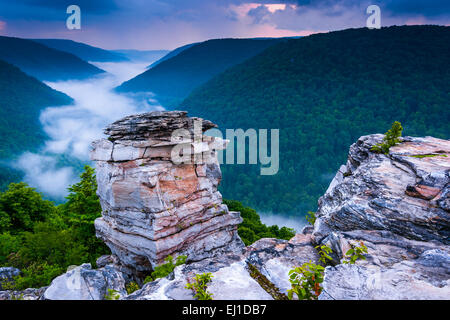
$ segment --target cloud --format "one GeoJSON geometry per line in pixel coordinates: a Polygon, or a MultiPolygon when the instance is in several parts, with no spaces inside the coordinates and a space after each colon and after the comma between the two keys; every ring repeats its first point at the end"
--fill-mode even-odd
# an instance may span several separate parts
{"type": "Polygon", "coordinates": [[[129,63],[101,63],[95,65],[115,73],[100,76],[82,81],[47,82],[46,84],[55,89],[64,92],[75,99],[74,105],[47,108],[41,114],[40,118],[44,130],[50,138],[46,143],[45,151],[56,153],[65,153],[82,160],[88,160],[89,143],[103,136],[103,129],[110,123],[129,114],[138,113],[161,107],[152,100],[152,94],[140,95],[141,99],[137,101],[131,97],[115,93],[112,89],[122,82],[131,78],[144,70],[148,62],[139,64],[129,63]]]}
{"type": "Polygon", "coordinates": [[[75,170],[66,163],[61,163],[61,158],[67,158],[71,161],[78,164],[89,160],[89,146],[92,141],[104,137],[103,130],[108,124],[130,114],[145,112],[162,108],[153,97],[151,93],[142,94],[135,97],[126,96],[115,93],[112,89],[122,82],[129,79],[142,72],[151,61],[143,63],[138,64],[130,63],[98,63],[97,65],[103,69],[112,72],[106,75],[80,81],[47,82],[48,85],[71,96],[75,101],[73,105],[46,108],[41,114],[40,118],[43,128],[49,138],[45,143],[43,150],[39,153],[26,152],[20,158],[15,167],[25,172],[25,181],[37,189],[54,198],[60,199],[67,194],[67,187],[77,181],[75,170]]]}
{"type": "Polygon", "coordinates": [[[0,19],[0,31],[4,30],[6,27],[6,22],[5,21],[1,21],[0,19]]]}
{"type": "Polygon", "coordinates": [[[60,168],[55,157],[26,152],[21,155],[14,167],[25,172],[24,180],[31,186],[35,187],[39,191],[55,199],[61,199],[67,195],[67,187],[75,182],[76,178],[71,167],[66,167],[60,168]]]}
{"type": "Polygon", "coordinates": [[[284,226],[289,228],[293,228],[296,232],[300,232],[304,226],[306,226],[307,222],[305,218],[300,217],[296,217],[284,216],[282,214],[264,213],[259,213],[262,222],[268,226],[275,225],[279,226],[280,228],[284,226]]]}
{"type": "Polygon", "coordinates": [[[367,17],[365,10],[372,3],[379,5],[382,11],[382,26],[399,25],[415,21],[433,24],[448,24],[450,19],[450,2],[446,0],[382,0],[378,1],[366,0],[255,0],[161,0],[93,1],[83,0],[76,3],[81,7],[82,17],[81,30],[67,30],[65,24],[66,12],[60,1],[48,1],[26,0],[20,2],[6,1],[0,2],[0,18],[8,23],[7,35],[34,38],[66,38],[110,49],[126,48],[147,49],[171,49],[189,43],[207,40],[212,38],[282,36],[303,35],[321,31],[335,30],[365,26],[367,17]]]}

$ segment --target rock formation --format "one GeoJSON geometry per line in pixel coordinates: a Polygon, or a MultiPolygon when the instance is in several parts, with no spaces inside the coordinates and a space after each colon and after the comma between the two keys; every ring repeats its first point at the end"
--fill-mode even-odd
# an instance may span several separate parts
{"type": "Polygon", "coordinates": [[[89,263],[87,263],[80,266],[69,268],[68,272],[55,278],[49,288],[45,290],[43,298],[47,300],[103,300],[108,293],[108,289],[113,290],[122,297],[126,295],[125,280],[121,272],[117,271],[113,266],[109,265],[99,269],[94,270],[89,263]]]}
{"type": "Polygon", "coordinates": [[[285,295],[290,286],[288,279],[289,270],[306,262],[318,263],[318,255],[315,246],[325,244],[333,248],[334,265],[326,268],[320,299],[450,299],[450,251],[448,244],[449,222],[450,142],[429,137],[423,138],[403,138],[402,143],[392,148],[389,155],[372,153],[369,148],[381,141],[382,135],[363,136],[351,146],[347,164],[341,167],[324,196],[320,198],[316,221],[313,227],[309,226],[289,241],[272,239],[262,239],[249,246],[241,256],[223,256],[219,259],[209,259],[177,267],[171,278],[160,279],[145,286],[125,299],[192,299],[192,295],[183,290],[185,284],[195,273],[212,272],[213,278],[208,287],[215,299],[286,299],[285,295]],[[369,248],[365,260],[359,260],[354,264],[342,264],[346,252],[354,245],[358,245],[361,240],[369,248]]]}
{"type": "MultiPolygon", "coordinates": [[[[213,277],[207,288],[215,299],[250,299],[254,300],[285,299],[290,285],[288,271],[307,262],[320,263],[316,245],[326,245],[332,248],[332,265],[326,267],[319,299],[450,299],[450,141],[430,137],[416,138],[406,137],[386,155],[370,151],[371,147],[382,141],[383,135],[364,136],[351,146],[347,163],[340,168],[325,194],[320,198],[314,226],[308,226],[290,240],[262,239],[245,248],[237,235],[236,228],[241,219],[239,213],[229,212],[217,190],[221,175],[215,151],[225,146],[221,140],[202,136],[203,130],[213,127],[212,123],[205,121],[198,140],[184,139],[173,141],[172,134],[176,129],[186,129],[189,134],[196,134],[195,123],[199,119],[186,117],[186,112],[154,112],[141,115],[127,117],[112,124],[105,131],[110,137],[93,143],[92,157],[97,163],[98,192],[103,210],[102,217],[95,221],[97,233],[111,249],[113,255],[100,257],[97,261],[98,269],[93,271],[87,263],[54,279],[49,288],[28,289],[28,298],[103,299],[107,289],[115,289],[123,299],[134,300],[159,299],[194,299],[192,293],[184,287],[196,274],[211,272],[213,277]],[[176,267],[172,275],[147,283],[134,293],[126,295],[124,286],[133,276],[150,270],[170,254],[186,254],[189,258],[187,263],[176,267]],[[179,163],[173,160],[171,150],[182,141],[192,153],[189,159],[201,153],[208,160],[204,163],[179,163]],[[346,252],[361,241],[368,247],[366,258],[353,264],[343,264],[346,252]]],[[[20,293],[2,291],[0,300],[20,293]]]]}
{"type": "Polygon", "coordinates": [[[199,118],[189,118],[183,111],[161,112],[157,111],[139,115],[129,116],[115,122],[106,128],[105,133],[110,137],[96,141],[92,145],[91,159],[95,161],[99,196],[102,208],[102,217],[95,221],[96,233],[110,248],[116,263],[127,273],[141,274],[152,270],[153,267],[163,262],[168,255],[187,255],[189,261],[196,261],[228,252],[240,252],[244,246],[237,234],[237,225],[242,221],[238,212],[230,212],[222,202],[221,194],[216,190],[222,176],[216,153],[227,145],[220,139],[202,135],[203,131],[216,126],[210,122],[199,118]],[[183,161],[175,161],[173,154],[186,156],[183,161]],[[186,148],[180,152],[173,152],[175,146],[186,148]],[[181,131],[184,135],[176,136],[181,131]]]}
{"type": "Polygon", "coordinates": [[[450,224],[450,141],[437,139],[431,137],[419,138],[404,137],[401,143],[391,148],[388,155],[374,153],[370,151],[371,146],[382,141],[382,135],[371,135],[362,137],[350,147],[349,157],[346,165],[341,167],[329,187],[324,196],[320,198],[316,221],[314,226],[313,237],[317,243],[327,244],[332,248],[337,260],[342,259],[344,254],[351,246],[361,240],[368,248],[367,260],[360,261],[355,265],[340,265],[326,268],[321,299],[450,299],[450,250],[449,246],[450,224]]]}

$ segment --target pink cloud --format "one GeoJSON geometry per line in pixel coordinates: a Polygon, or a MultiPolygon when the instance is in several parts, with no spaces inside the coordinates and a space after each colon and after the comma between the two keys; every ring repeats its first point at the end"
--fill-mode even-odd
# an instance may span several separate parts
{"type": "Polygon", "coordinates": [[[6,22],[5,21],[1,21],[0,19],[0,31],[4,30],[6,26],[6,22]]]}
{"type": "Polygon", "coordinates": [[[427,23],[426,19],[423,17],[418,17],[414,18],[411,18],[405,21],[405,25],[422,25],[427,23]]]}

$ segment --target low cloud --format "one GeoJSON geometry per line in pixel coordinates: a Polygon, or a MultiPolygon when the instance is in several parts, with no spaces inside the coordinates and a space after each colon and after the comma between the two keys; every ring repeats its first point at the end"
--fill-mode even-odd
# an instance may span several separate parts
{"type": "Polygon", "coordinates": [[[23,170],[25,174],[24,179],[30,186],[34,187],[39,191],[49,196],[54,199],[60,200],[67,195],[67,187],[75,182],[76,180],[72,167],[65,167],[59,168],[56,158],[53,156],[48,156],[26,152],[21,155],[17,162],[14,166],[19,169],[23,170]]]}
{"type": "Polygon", "coordinates": [[[116,94],[112,89],[122,82],[131,78],[143,71],[151,61],[142,64],[124,63],[102,63],[97,65],[110,73],[97,77],[81,81],[47,82],[49,86],[74,98],[74,104],[56,107],[49,107],[42,111],[40,118],[43,128],[49,138],[40,153],[23,153],[15,167],[24,171],[25,175],[24,181],[53,198],[61,198],[67,194],[67,187],[78,180],[75,170],[66,163],[61,165],[62,154],[72,162],[77,163],[89,161],[89,146],[92,141],[104,137],[103,130],[107,125],[127,115],[162,109],[150,92],[135,97],[116,94]]]}
{"type": "Polygon", "coordinates": [[[268,226],[275,225],[279,226],[280,228],[284,226],[289,228],[293,228],[297,233],[301,231],[302,229],[307,223],[305,219],[301,217],[295,217],[285,216],[280,214],[266,213],[259,213],[262,222],[268,226]]]}

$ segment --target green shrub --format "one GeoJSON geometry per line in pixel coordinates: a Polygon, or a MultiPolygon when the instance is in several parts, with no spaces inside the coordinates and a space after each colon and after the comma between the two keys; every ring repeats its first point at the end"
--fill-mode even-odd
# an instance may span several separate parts
{"type": "Polygon", "coordinates": [[[21,270],[22,274],[14,278],[14,290],[23,290],[29,288],[39,288],[50,284],[53,279],[61,274],[65,272],[65,268],[58,266],[54,265],[50,265],[45,262],[37,262],[29,264],[29,266],[21,270]]]}
{"type": "Polygon", "coordinates": [[[401,137],[403,128],[402,127],[400,122],[396,121],[392,124],[391,130],[390,128],[387,132],[386,132],[382,143],[379,143],[375,145],[371,148],[371,151],[375,151],[373,152],[388,154],[389,152],[390,147],[394,146],[395,144],[400,143],[400,141],[399,137],[401,137]]]}
{"type": "Polygon", "coordinates": [[[12,234],[16,234],[23,231],[32,231],[35,222],[46,220],[56,213],[56,212],[53,202],[43,199],[41,194],[35,191],[35,189],[30,187],[25,183],[21,182],[22,183],[11,183],[6,191],[0,194],[0,232],[9,232],[12,234]]]}
{"type": "Polygon", "coordinates": [[[323,265],[327,265],[329,262],[333,260],[331,256],[329,255],[332,253],[332,249],[326,245],[320,245],[322,246],[317,246],[315,247],[318,252],[320,257],[319,260],[323,265]]]}
{"type": "Polygon", "coordinates": [[[111,289],[107,289],[107,294],[105,294],[104,299],[107,300],[118,300],[120,298],[120,294],[115,290],[111,289]]]}
{"type": "Polygon", "coordinates": [[[322,289],[321,289],[320,285],[323,281],[324,266],[314,264],[310,261],[304,264],[289,271],[289,280],[291,284],[291,289],[288,290],[288,298],[292,300],[295,293],[299,300],[310,300],[317,299],[320,294],[322,289]]]}
{"type": "Polygon", "coordinates": [[[314,224],[316,220],[315,212],[311,211],[308,211],[307,216],[306,214],[306,219],[311,225],[315,225],[314,224]]]}
{"type": "Polygon", "coordinates": [[[130,294],[140,289],[138,284],[135,282],[131,282],[126,285],[126,290],[128,294],[130,294]]]}
{"type": "Polygon", "coordinates": [[[212,277],[212,273],[204,273],[202,274],[196,274],[193,280],[193,282],[188,282],[188,284],[184,287],[187,289],[191,289],[194,293],[194,297],[198,300],[214,300],[212,299],[212,295],[211,293],[207,291],[207,284],[211,281],[212,277]]]}
{"type": "Polygon", "coordinates": [[[17,236],[12,235],[8,232],[4,232],[6,233],[0,234],[0,266],[9,264],[8,263],[8,256],[10,256],[12,252],[13,253],[17,252],[20,248],[22,240],[20,236],[15,235],[17,236]]]}
{"type": "Polygon", "coordinates": [[[345,264],[354,264],[358,260],[364,260],[367,258],[362,254],[364,253],[368,253],[367,247],[366,247],[362,241],[360,241],[360,246],[356,246],[351,244],[352,248],[347,251],[344,258],[347,259],[342,262],[345,264]]]}
{"type": "Polygon", "coordinates": [[[154,270],[151,274],[151,276],[147,276],[144,281],[144,285],[145,284],[149,282],[154,281],[159,278],[163,278],[167,276],[171,273],[172,273],[175,268],[176,267],[185,263],[187,258],[187,256],[185,255],[181,255],[177,257],[175,263],[173,261],[173,257],[170,255],[165,258],[166,263],[155,267],[154,270]]]}

